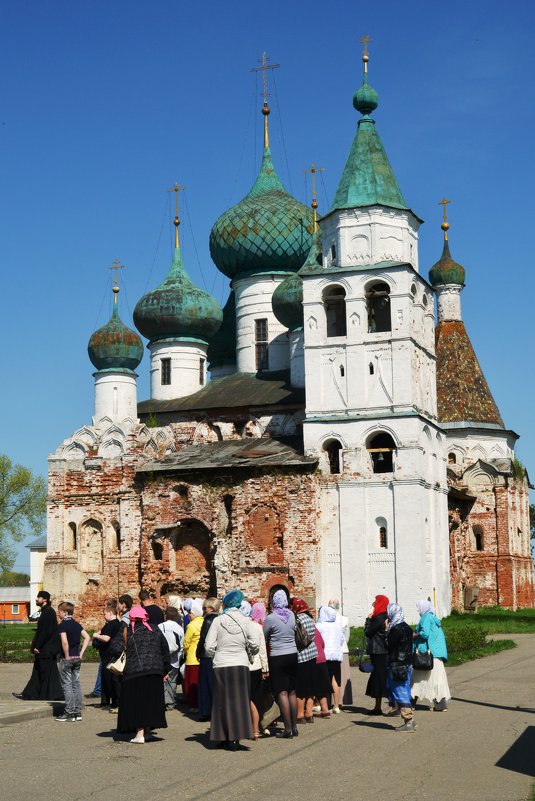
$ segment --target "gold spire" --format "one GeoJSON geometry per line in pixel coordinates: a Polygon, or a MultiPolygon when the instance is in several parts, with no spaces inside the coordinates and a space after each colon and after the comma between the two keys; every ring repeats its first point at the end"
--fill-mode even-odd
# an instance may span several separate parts
{"type": "Polygon", "coordinates": [[[118,275],[120,270],[124,269],[124,265],[121,265],[118,259],[115,259],[111,265],[110,270],[115,271],[113,279],[113,285],[112,290],[114,297],[114,305],[116,305],[118,301],[119,286],[118,275]]]}
{"type": "Polygon", "coordinates": [[[269,140],[268,117],[270,113],[270,109],[268,103],[268,99],[269,95],[267,83],[267,70],[279,68],[281,64],[269,64],[270,59],[264,50],[261,58],[257,61],[262,65],[259,67],[253,67],[248,71],[257,72],[262,71],[263,89],[262,93],[264,100],[262,109],[262,113],[264,117],[264,148],[269,148],[269,140]]]}
{"type": "Polygon", "coordinates": [[[323,172],[325,168],[317,168],[313,161],[310,168],[303,172],[311,174],[312,198],[311,206],[313,210],[313,220],[314,228],[313,226],[314,233],[318,230],[317,217],[317,208],[318,208],[316,187],[315,182],[315,174],[318,172],[323,172]]]}
{"type": "Polygon", "coordinates": [[[448,242],[448,231],[450,227],[449,223],[447,221],[447,212],[446,205],[452,202],[444,197],[438,204],[443,206],[443,221],[441,227],[444,233],[444,240],[448,242]]]}
{"type": "Polygon", "coordinates": [[[165,190],[168,192],[175,192],[175,215],[174,219],[175,231],[175,249],[180,247],[179,236],[179,227],[180,223],[179,216],[178,191],[185,191],[186,187],[181,185],[177,182],[175,182],[175,185],[170,189],[165,190]]]}
{"type": "Polygon", "coordinates": [[[369,58],[368,49],[368,45],[372,40],[369,35],[364,35],[360,41],[359,39],[359,43],[363,45],[363,52],[362,59],[364,66],[364,74],[366,75],[368,71],[368,64],[369,58]]]}

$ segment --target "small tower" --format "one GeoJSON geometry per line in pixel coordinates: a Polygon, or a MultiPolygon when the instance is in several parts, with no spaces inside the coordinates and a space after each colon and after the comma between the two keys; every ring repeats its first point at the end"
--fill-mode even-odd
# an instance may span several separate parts
{"type": "Polygon", "coordinates": [[[107,324],[92,334],[88,344],[89,358],[98,371],[94,373],[95,383],[95,408],[93,424],[97,429],[104,427],[111,421],[123,427],[137,423],[137,375],[135,371],[142,359],[143,347],[140,337],[120,320],[118,312],[118,302],[119,290],[117,274],[122,267],[116,259],[112,267],[116,273],[113,285],[113,310],[111,318],[107,324]]]}
{"type": "Polygon", "coordinates": [[[141,298],[134,309],[134,322],[139,332],[149,340],[148,348],[151,354],[151,400],[168,400],[193,394],[205,385],[207,378],[207,349],[209,341],[219,329],[223,318],[222,308],[213,297],[193,284],[186,272],[183,262],[179,237],[178,191],[183,188],[177,183],[171,191],[175,191],[176,196],[175,219],[175,245],[174,256],[168,275],[161,285],[141,298]]]}
{"type": "Polygon", "coordinates": [[[297,272],[306,259],[312,243],[312,216],[309,209],[286,192],[275,170],[270,149],[268,120],[269,112],[266,71],[279,65],[269,64],[264,52],[261,68],[264,80],[264,101],[262,109],[264,120],[264,147],[261,168],[253,187],[242,201],[222,214],[213,226],[210,236],[210,253],[218,269],[231,279],[231,287],[235,291],[236,315],[236,355],[238,372],[276,371],[290,368],[290,355],[286,330],[274,314],[271,301],[274,291],[289,273],[297,272]]]}

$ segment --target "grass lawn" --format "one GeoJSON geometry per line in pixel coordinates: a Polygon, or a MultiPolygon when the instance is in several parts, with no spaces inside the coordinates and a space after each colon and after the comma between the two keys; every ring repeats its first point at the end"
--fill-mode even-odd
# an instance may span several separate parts
{"type": "MultiPolygon", "coordinates": [[[[12,624],[0,625],[0,662],[29,662],[34,659],[29,650],[30,645],[36,630],[37,622],[27,624],[12,624]]],[[[99,653],[90,646],[83,657],[85,661],[98,662],[100,659],[99,653]]]]}
{"type": "MultiPolygon", "coordinates": [[[[487,641],[487,635],[501,633],[535,633],[535,609],[526,609],[514,611],[503,609],[499,607],[486,607],[474,613],[455,613],[443,619],[442,623],[448,646],[448,665],[453,666],[516,647],[513,640],[487,641]]],[[[349,647],[353,654],[362,646],[363,627],[353,627],[351,631],[349,647]]],[[[351,664],[357,664],[358,656],[350,655],[351,664]]]]}

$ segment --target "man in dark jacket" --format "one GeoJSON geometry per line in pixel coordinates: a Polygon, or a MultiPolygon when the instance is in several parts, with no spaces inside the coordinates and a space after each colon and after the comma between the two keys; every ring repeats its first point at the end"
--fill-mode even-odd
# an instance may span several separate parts
{"type": "Polygon", "coordinates": [[[60,681],[57,663],[57,657],[61,649],[56,612],[51,605],[51,595],[46,591],[42,590],[37,594],[36,603],[41,609],[41,613],[37,623],[37,629],[30,647],[31,652],[34,656],[34,663],[32,672],[29,682],[21,693],[14,693],[15,697],[24,700],[63,700],[64,696],[60,681]]]}

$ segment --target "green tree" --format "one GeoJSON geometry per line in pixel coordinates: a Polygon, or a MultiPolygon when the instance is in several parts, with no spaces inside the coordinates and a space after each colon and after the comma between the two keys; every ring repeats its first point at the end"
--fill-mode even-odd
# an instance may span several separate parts
{"type": "Polygon", "coordinates": [[[12,541],[17,542],[32,533],[39,534],[44,524],[46,508],[46,481],[40,476],[34,476],[31,470],[20,465],[13,465],[8,457],[0,454],[0,574],[11,569],[15,559],[15,552],[12,546],[12,541]]]}
{"type": "Polygon", "coordinates": [[[14,572],[8,570],[1,574],[0,575],[0,587],[22,587],[29,586],[30,582],[30,577],[27,573],[14,572]]]}

